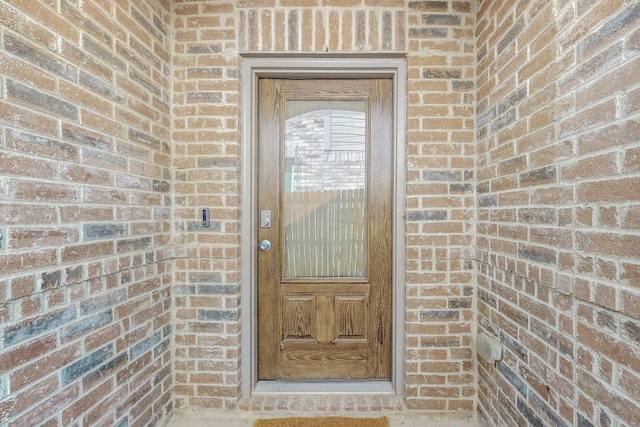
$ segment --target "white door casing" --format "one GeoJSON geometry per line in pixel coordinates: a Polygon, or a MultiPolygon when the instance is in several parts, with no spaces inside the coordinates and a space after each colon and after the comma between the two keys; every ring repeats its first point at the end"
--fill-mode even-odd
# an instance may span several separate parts
{"type": "Polygon", "coordinates": [[[406,61],[402,55],[382,56],[336,55],[286,55],[249,54],[241,56],[241,109],[240,114],[242,165],[241,220],[241,358],[241,392],[244,397],[257,393],[285,393],[289,394],[306,393],[392,393],[399,396],[404,394],[405,338],[405,236],[406,130],[406,90],[407,72],[406,61]],[[393,80],[394,103],[393,119],[394,123],[394,189],[393,251],[392,332],[392,378],[390,383],[360,381],[315,383],[311,386],[302,382],[258,382],[257,369],[257,230],[259,220],[257,201],[257,167],[258,79],[262,77],[290,79],[301,78],[389,78],[393,80]]]}

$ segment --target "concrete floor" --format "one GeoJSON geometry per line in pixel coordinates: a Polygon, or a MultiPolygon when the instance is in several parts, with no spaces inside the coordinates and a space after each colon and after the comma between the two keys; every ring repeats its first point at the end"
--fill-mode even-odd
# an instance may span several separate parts
{"type": "MultiPolygon", "coordinates": [[[[191,412],[180,412],[175,415],[173,420],[169,423],[167,427],[252,427],[255,420],[261,418],[283,418],[289,416],[343,416],[364,417],[368,415],[360,413],[333,413],[315,414],[311,413],[295,414],[280,412],[222,411],[199,410],[191,412]]],[[[433,415],[428,415],[412,412],[391,412],[370,412],[369,416],[376,417],[387,416],[390,420],[390,427],[480,427],[476,420],[433,419],[433,415]]]]}

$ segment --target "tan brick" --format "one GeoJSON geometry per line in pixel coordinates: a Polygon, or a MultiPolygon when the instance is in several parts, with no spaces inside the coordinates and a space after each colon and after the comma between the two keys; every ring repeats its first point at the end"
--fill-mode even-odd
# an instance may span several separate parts
{"type": "Polygon", "coordinates": [[[59,228],[55,229],[45,228],[16,228],[11,229],[8,237],[9,243],[8,248],[17,249],[31,247],[54,246],[60,246],[69,243],[77,242],[79,239],[79,233],[77,229],[73,228],[59,228]]]}
{"type": "Polygon", "coordinates": [[[578,186],[578,200],[585,202],[630,202],[635,200],[635,196],[639,192],[640,180],[633,178],[622,178],[624,179],[596,181],[589,183],[583,183],[578,186]]]}
{"type": "Polygon", "coordinates": [[[578,105],[588,105],[607,98],[612,94],[617,92],[626,90],[626,88],[631,87],[637,82],[637,76],[635,72],[640,65],[640,58],[635,58],[624,63],[619,67],[615,69],[615,79],[608,75],[604,75],[591,84],[582,86],[578,92],[576,98],[578,105]]]}
{"type": "MultiPolygon", "coordinates": [[[[640,88],[633,90],[629,90],[626,96],[625,105],[625,115],[629,117],[634,113],[640,110],[640,88]]],[[[638,38],[640,39],[640,35],[638,38]]]]}
{"type": "Polygon", "coordinates": [[[638,257],[637,243],[638,238],[633,235],[619,235],[611,233],[597,232],[577,232],[576,237],[577,245],[580,250],[591,252],[596,251],[611,255],[629,257],[638,257]]]}
{"type": "MultiPolygon", "coordinates": [[[[262,45],[262,49],[267,51],[273,49],[273,40],[271,36],[271,33],[273,29],[272,24],[272,14],[270,10],[262,10],[260,16],[260,21],[262,30],[261,39],[262,45]]],[[[251,39],[251,43],[253,43],[254,31],[255,30],[251,29],[249,31],[251,39]]],[[[257,21],[253,25],[257,26],[257,21]]]]}
{"type": "Polygon", "coordinates": [[[640,130],[640,122],[631,120],[621,122],[611,123],[580,136],[578,141],[577,149],[579,154],[586,154],[598,150],[618,145],[624,141],[632,141],[640,130]]]}
{"type": "Polygon", "coordinates": [[[602,177],[615,175],[617,172],[616,155],[612,153],[581,159],[577,163],[563,167],[561,172],[562,178],[568,181],[602,177]]]}
{"type": "Polygon", "coordinates": [[[274,20],[274,24],[275,42],[271,44],[274,45],[276,51],[285,51],[286,33],[285,29],[286,27],[286,20],[285,13],[281,10],[277,10],[273,13],[275,14],[274,20]]]}
{"type": "Polygon", "coordinates": [[[626,173],[631,173],[640,171],[640,148],[633,148],[628,150],[624,153],[624,157],[623,172],[626,173]]]}
{"type": "Polygon", "coordinates": [[[314,31],[313,30],[314,26],[313,23],[313,11],[309,9],[304,9],[299,17],[301,31],[300,38],[301,39],[300,46],[300,50],[305,51],[312,51],[314,31]]]}
{"type": "Polygon", "coordinates": [[[275,0],[242,0],[238,1],[237,6],[243,8],[259,8],[274,7],[275,5],[275,0]]]}

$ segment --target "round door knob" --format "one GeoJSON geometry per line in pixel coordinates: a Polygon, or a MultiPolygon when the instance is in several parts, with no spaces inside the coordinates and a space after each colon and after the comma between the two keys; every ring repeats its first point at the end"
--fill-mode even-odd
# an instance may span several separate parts
{"type": "Polygon", "coordinates": [[[263,251],[269,251],[271,248],[271,242],[268,240],[264,240],[260,242],[260,249],[263,251]]]}

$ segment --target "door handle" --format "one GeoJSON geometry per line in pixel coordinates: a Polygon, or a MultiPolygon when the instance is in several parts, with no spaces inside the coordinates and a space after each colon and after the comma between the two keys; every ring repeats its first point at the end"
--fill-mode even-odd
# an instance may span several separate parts
{"type": "Polygon", "coordinates": [[[265,252],[270,250],[271,248],[271,243],[270,241],[265,239],[260,242],[260,249],[265,252]]]}

